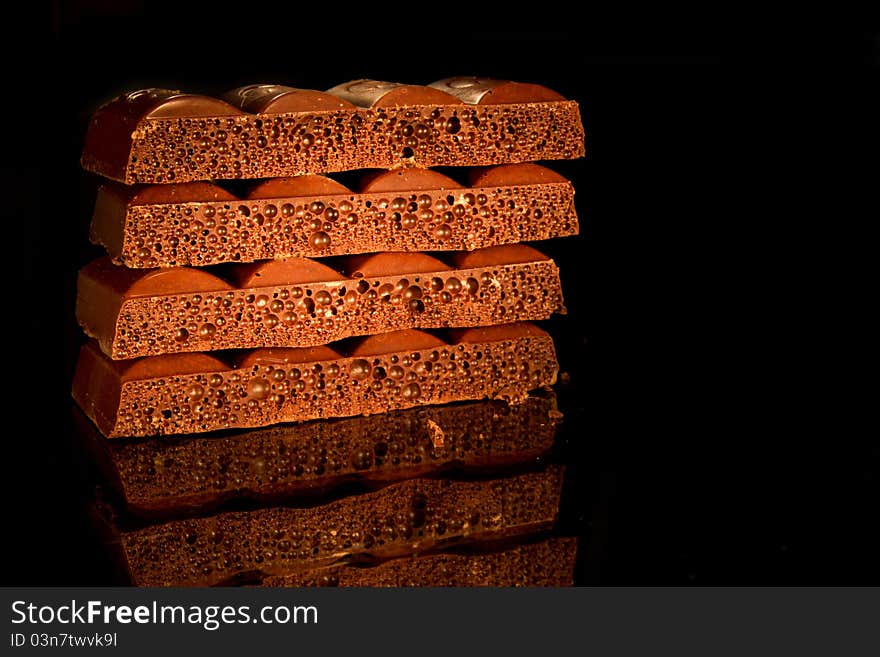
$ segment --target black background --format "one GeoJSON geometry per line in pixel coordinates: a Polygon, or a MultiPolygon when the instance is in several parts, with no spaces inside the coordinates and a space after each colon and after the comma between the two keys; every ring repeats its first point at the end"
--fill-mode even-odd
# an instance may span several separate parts
{"type": "MultiPolygon", "coordinates": [[[[461,31],[439,5],[429,18],[368,29],[349,16],[334,30],[340,9],[328,4],[283,14],[258,6],[242,7],[241,14],[259,13],[260,23],[246,26],[217,4],[222,26],[182,7],[130,2],[54,2],[42,16],[36,41],[51,64],[37,83],[10,73],[23,107],[44,120],[38,138],[12,115],[4,120],[4,140],[21,155],[3,165],[5,220],[21,232],[5,246],[21,277],[8,281],[21,302],[6,307],[13,333],[7,413],[31,418],[6,430],[9,523],[3,585],[105,584],[109,574],[82,517],[86,468],[69,425],[69,384],[81,336],[73,317],[76,270],[96,254],[86,236],[97,181],[78,167],[86,120],[98,105],[124,90],[154,86],[213,94],[247,83],[270,82],[320,89],[360,77],[422,83],[462,73],[537,82],[579,101],[587,132],[587,159],[551,165],[575,182],[582,235],[544,245],[561,266],[569,315],[549,322],[569,384],[559,386],[568,474],[562,526],[582,536],[576,579],[583,584],[878,584],[875,537],[878,449],[867,435],[809,427],[778,410],[792,391],[774,363],[753,368],[752,344],[781,339],[760,305],[743,298],[754,273],[749,255],[735,251],[734,238],[750,220],[730,214],[754,163],[735,141],[741,118],[731,96],[729,64],[709,55],[597,55],[639,47],[593,40],[581,32],[515,33],[461,31]]],[[[712,40],[689,47],[711,53],[712,40]]]]}

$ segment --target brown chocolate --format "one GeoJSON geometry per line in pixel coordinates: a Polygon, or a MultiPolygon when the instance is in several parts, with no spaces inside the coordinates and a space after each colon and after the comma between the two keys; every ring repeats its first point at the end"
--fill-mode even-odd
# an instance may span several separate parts
{"type": "Polygon", "coordinates": [[[382,253],[351,257],[344,260],[343,269],[353,278],[369,278],[427,273],[434,273],[452,271],[451,267],[435,257],[419,252],[387,252],[382,253]]]}
{"type": "Polygon", "coordinates": [[[366,177],[359,193],[353,193],[332,179],[320,175],[267,180],[254,188],[247,199],[238,199],[217,186],[204,183],[127,188],[116,184],[104,184],[99,190],[90,235],[92,242],[103,245],[116,263],[138,268],[215,264],[225,262],[249,262],[267,258],[312,257],[390,251],[429,251],[472,250],[483,247],[573,235],[579,230],[571,182],[539,165],[525,164],[493,167],[476,171],[474,187],[466,188],[435,171],[413,168],[382,172],[366,177]]]}
{"type": "Polygon", "coordinates": [[[238,200],[234,195],[218,186],[208,182],[192,182],[178,184],[139,186],[128,188],[117,185],[110,187],[118,191],[129,204],[137,206],[165,205],[170,204],[184,204],[198,202],[213,202],[220,203],[238,200]]]}
{"type": "Polygon", "coordinates": [[[265,178],[370,168],[395,168],[401,166],[475,166],[539,160],[576,158],[584,155],[584,132],[577,105],[535,85],[497,85],[478,99],[479,105],[466,105],[458,98],[436,88],[407,85],[377,88],[375,83],[359,82],[360,88],[348,83],[345,91],[332,90],[370,107],[336,108],[333,101],[325,100],[328,109],[280,111],[281,107],[306,107],[321,104],[317,96],[275,89],[233,93],[243,107],[262,110],[255,115],[221,100],[162,90],[146,90],[123,95],[100,108],[90,121],[81,162],[84,169],[124,183],[177,183],[198,180],[265,178]]]}
{"type": "Polygon", "coordinates": [[[359,79],[340,84],[326,92],[359,107],[370,108],[385,107],[429,105],[448,105],[463,104],[458,98],[443,91],[430,87],[367,79],[359,79]]]}
{"type": "Polygon", "coordinates": [[[252,499],[264,504],[286,501],[295,496],[320,494],[354,481],[375,485],[454,470],[476,473],[534,461],[552,449],[556,427],[561,418],[553,393],[534,395],[518,406],[488,401],[410,409],[363,417],[316,421],[229,433],[221,438],[193,436],[108,441],[78,408],[74,411],[79,433],[129,514],[154,520],[208,513],[233,500],[252,499]]]}
{"type": "Polygon", "coordinates": [[[347,561],[354,557],[388,559],[439,548],[528,535],[550,528],[557,517],[563,470],[558,466],[550,466],[542,471],[483,481],[412,479],[375,491],[308,508],[276,507],[184,519],[117,533],[118,547],[133,584],[144,586],[206,586],[291,575],[300,571],[347,561]]]}
{"type": "Polygon", "coordinates": [[[295,348],[264,348],[251,351],[239,352],[234,360],[234,364],[238,368],[247,369],[254,365],[263,366],[282,367],[286,365],[305,363],[312,363],[318,361],[334,360],[343,357],[340,352],[325,345],[319,346],[295,348]]]}
{"type": "MultiPolygon", "coordinates": [[[[398,192],[461,189],[462,185],[449,177],[429,169],[413,167],[409,168],[392,170],[388,171],[382,170],[368,174],[362,180],[359,189],[361,193],[371,193],[398,192]]],[[[419,205],[429,205],[423,198],[419,205]]],[[[399,211],[405,209],[401,207],[399,211]]]]}
{"type": "Polygon", "coordinates": [[[394,559],[372,567],[336,566],[306,570],[283,576],[269,576],[262,581],[262,586],[283,587],[305,586],[338,587],[559,587],[572,585],[577,545],[577,538],[552,538],[541,542],[525,544],[497,551],[471,554],[443,553],[426,556],[394,559]]]}
{"type": "MultiPolygon", "coordinates": [[[[305,175],[289,177],[268,179],[254,186],[249,192],[246,198],[250,200],[279,199],[319,196],[330,196],[334,197],[342,195],[346,196],[350,194],[350,190],[340,183],[325,175],[305,175]]],[[[267,213],[272,220],[277,214],[277,206],[274,214],[272,211],[266,212],[264,207],[256,206],[252,209],[255,216],[259,215],[264,217],[267,213]]],[[[295,207],[287,212],[288,218],[297,211],[295,207]]],[[[227,212],[226,219],[230,218],[227,212]]],[[[161,188],[165,186],[153,186],[161,188]]]]}
{"type": "Polygon", "coordinates": [[[519,263],[538,262],[546,260],[546,256],[536,249],[522,244],[514,244],[487,248],[469,252],[463,252],[452,254],[449,260],[458,268],[468,268],[491,267],[499,265],[519,263]]]}
{"type": "Polygon", "coordinates": [[[471,184],[476,188],[486,188],[506,186],[535,184],[546,185],[560,184],[567,182],[565,178],[551,169],[533,163],[504,164],[492,167],[476,167],[469,170],[471,184]]]}
{"type": "Polygon", "coordinates": [[[97,339],[103,351],[116,360],[171,353],[266,347],[316,346],[340,339],[409,328],[465,327],[544,319],[565,311],[557,264],[535,250],[521,245],[507,245],[482,251],[444,256],[449,261],[466,263],[457,268],[422,253],[394,253],[352,258],[340,265],[352,278],[319,262],[303,259],[270,261],[240,266],[224,273],[230,282],[205,271],[188,268],[134,270],[118,267],[105,258],[94,261],[80,272],[76,316],[87,334],[97,339]]]}
{"type": "MultiPolygon", "coordinates": [[[[82,164],[87,171],[109,167],[124,175],[125,168],[131,157],[132,146],[136,143],[135,132],[142,123],[148,121],[155,111],[167,103],[185,115],[187,109],[173,100],[182,94],[176,91],[163,89],[143,89],[125,94],[99,108],[92,117],[84,145],[82,164]]],[[[221,105],[215,108],[217,117],[229,115],[227,108],[221,105]]],[[[192,104],[193,108],[200,106],[196,96],[192,104]]],[[[235,113],[234,107],[227,107],[235,113]]],[[[212,99],[205,98],[206,103],[212,99]]]]}
{"type": "Polygon", "coordinates": [[[367,358],[374,356],[381,356],[391,354],[400,351],[421,351],[442,348],[446,346],[446,342],[436,336],[426,332],[412,329],[405,329],[366,337],[356,342],[350,352],[352,356],[367,358]]]}
{"type": "Polygon", "coordinates": [[[239,288],[245,289],[296,284],[318,283],[350,280],[345,275],[317,261],[306,258],[289,258],[281,260],[268,260],[241,266],[233,270],[233,276],[239,288]]]}
{"type": "Polygon", "coordinates": [[[463,76],[444,79],[430,84],[430,87],[451,95],[468,104],[500,104],[538,102],[554,102],[566,100],[563,96],[552,90],[541,85],[485,78],[463,76]]]}
{"type": "Polygon", "coordinates": [[[542,330],[524,323],[486,329],[484,334],[465,333],[461,342],[445,345],[435,336],[396,335],[402,346],[392,353],[393,344],[373,336],[350,350],[339,344],[331,345],[332,353],[349,353],[343,357],[307,362],[277,358],[256,359],[243,368],[203,354],[180,354],[161,357],[161,374],[135,378],[133,373],[153,370],[154,357],[122,362],[109,360],[92,340],[81,350],[73,385],[73,397],[107,437],[185,434],[239,427],[243,428],[324,418],[372,414],[424,405],[489,398],[517,402],[525,400],[529,391],[555,383],[558,369],[552,338],[542,330]],[[204,371],[192,372],[193,359],[208,359],[204,371]],[[174,372],[175,358],[186,365],[186,372],[174,372]]]}
{"type": "Polygon", "coordinates": [[[449,335],[452,341],[457,344],[461,343],[474,344],[485,342],[494,342],[499,340],[518,339],[526,339],[532,337],[540,338],[546,333],[536,325],[526,322],[521,322],[516,324],[474,328],[467,328],[449,331],[449,335]]]}
{"type": "Polygon", "coordinates": [[[353,109],[354,105],[336,96],[318,91],[295,88],[279,85],[248,85],[230,91],[223,95],[224,100],[248,113],[275,113],[353,109]]]}

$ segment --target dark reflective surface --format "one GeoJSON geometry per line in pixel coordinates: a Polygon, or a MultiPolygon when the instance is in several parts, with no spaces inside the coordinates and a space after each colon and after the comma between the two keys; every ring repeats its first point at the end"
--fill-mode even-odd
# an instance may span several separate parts
{"type": "Polygon", "coordinates": [[[107,440],[76,406],[72,414],[85,449],[101,471],[102,481],[108,483],[120,507],[129,515],[149,521],[204,514],[234,503],[266,504],[291,498],[316,497],[345,486],[375,487],[409,478],[441,475],[447,472],[484,473],[515,466],[539,466],[553,449],[557,425],[562,420],[553,392],[537,393],[519,405],[486,401],[424,407],[370,416],[279,425],[253,430],[239,430],[175,437],[107,440]]]}
{"type": "Polygon", "coordinates": [[[404,557],[369,566],[346,565],[312,569],[288,575],[263,578],[261,584],[268,586],[570,586],[576,553],[576,539],[571,537],[540,538],[511,545],[473,546],[466,548],[454,548],[442,552],[415,557],[404,557]]]}
{"type": "MultiPolygon", "coordinates": [[[[298,576],[305,571],[341,565],[362,567],[378,565],[396,559],[436,554],[451,549],[465,549],[501,543],[510,549],[524,541],[532,541],[554,528],[564,468],[549,464],[537,470],[473,479],[427,478],[408,479],[371,492],[348,495],[304,506],[301,500],[243,511],[221,511],[208,515],[133,527],[117,521],[108,505],[100,504],[93,515],[104,546],[128,582],[143,586],[196,586],[259,583],[266,577],[298,576]]],[[[573,542],[563,551],[574,552],[573,542]]]]}
{"type": "Polygon", "coordinates": [[[331,576],[338,586],[356,582],[483,585],[571,583],[577,539],[518,549],[521,543],[539,541],[556,528],[564,468],[553,462],[556,429],[562,417],[553,394],[548,390],[516,406],[486,401],[426,407],[371,416],[170,438],[106,440],[78,408],[72,410],[86,460],[93,464],[96,499],[88,506],[100,554],[119,582],[153,586],[260,583],[269,576],[275,585],[315,582],[331,576]],[[467,552],[448,558],[421,558],[450,549],[467,552]],[[546,559],[546,564],[515,570],[530,557],[546,559]],[[351,570],[377,566],[369,572],[351,570]]]}

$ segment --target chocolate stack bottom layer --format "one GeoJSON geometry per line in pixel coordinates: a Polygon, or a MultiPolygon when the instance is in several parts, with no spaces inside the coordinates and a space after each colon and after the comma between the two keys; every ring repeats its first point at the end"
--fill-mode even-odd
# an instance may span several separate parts
{"type": "Polygon", "coordinates": [[[556,382],[558,366],[551,336],[534,325],[523,323],[451,332],[447,340],[426,332],[407,330],[368,337],[352,347],[259,350],[236,354],[225,361],[202,353],[148,357],[131,361],[112,361],[92,342],[83,347],[74,382],[73,397],[107,437],[139,436],[188,433],[240,427],[253,427],[323,418],[367,415],[416,406],[488,398],[520,403],[530,391],[556,382]]]}

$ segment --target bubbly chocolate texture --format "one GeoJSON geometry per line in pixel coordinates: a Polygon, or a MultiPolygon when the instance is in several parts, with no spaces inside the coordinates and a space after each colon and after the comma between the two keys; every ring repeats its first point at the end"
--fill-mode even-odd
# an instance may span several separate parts
{"type": "Polygon", "coordinates": [[[117,530],[114,537],[119,557],[127,568],[130,581],[138,586],[210,586],[294,575],[305,570],[347,563],[356,558],[390,559],[431,550],[531,535],[551,528],[557,519],[564,468],[553,464],[540,471],[487,480],[411,479],[371,492],[305,508],[284,506],[245,511],[232,511],[206,517],[182,519],[131,530],[117,530]]]}
{"type": "Polygon", "coordinates": [[[293,574],[267,577],[261,582],[261,586],[282,587],[495,587],[560,587],[572,585],[578,539],[571,537],[555,537],[540,542],[523,544],[497,551],[469,553],[447,552],[425,556],[393,559],[371,567],[345,565],[304,570],[293,574]]]}
{"type": "Polygon", "coordinates": [[[397,168],[403,166],[477,166],[583,157],[584,131],[577,104],[539,85],[503,83],[481,80],[479,85],[492,87],[484,93],[476,93],[477,86],[457,87],[447,79],[426,87],[359,79],[333,88],[327,93],[269,85],[252,85],[227,93],[223,100],[162,89],[146,89],[122,95],[98,109],[90,121],[81,162],[86,170],[126,184],[151,183],[179,183],[202,180],[267,178],[372,168],[397,168]]]}
{"type": "Polygon", "coordinates": [[[223,429],[266,426],[275,423],[372,414],[424,405],[483,399],[498,399],[513,403],[525,401],[529,391],[556,383],[558,368],[553,341],[545,331],[527,322],[461,330],[452,334],[451,343],[424,331],[405,330],[364,338],[352,346],[334,345],[308,348],[264,349],[236,354],[226,361],[204,353],[171,354],[124,361],[109,360],[92,340],[83,347],[77,364],[72,391],[74,399],[107,437],[189,434],[223,429]]]}
{"type": "Polygon", "coordinates": [[[246,499],[265,504],[286,501],[295,497],[320,495],[354,481],[374,486],[410,478],[454,471],[477,473],[535,461],[552,450],[560,414],[553,393],[530,395],[523,403],[511,406],[502,402],[484,401],[394,411],[371,416],[280,425],[265,429],[235,432],[219,437],[190,436],[108,441],[78,408],[75,412],[79,435],[128,515],[153,520],[206,514],[229,502],[246,499]]]}
{"type": "Polygon", "coordinates": [[[413,328],[471,327],[543,319],[565,311],[558,268],[553,261],[531,247],[517,244],[443,255],[444,261],[426,254],[393,252],[351,257],[337,264],[337,270],[315,260],[296,258],[238,265],[228,268],[223,279],[202,269],[180,268],[133,270],[113,265],[107,257],[93,262],[80,272],[76,314],[86,334],[97,339],[102,350],[113,359],[228,349],[316,346],[349,337],[413,328]]]}
{"type": "Polygon", "coordinates": [[[472,170],[472,186],[466,187],[435,171],[413,168],[382,172],[365,177],[356,193],[328,177],[315,175],[271,179],[261,183],[239,198],[215,184],[205,182],[131,187],[107,182],[99,190],[90,232],[91,242],[104,246],[115,263],[135,268],[146,268],[257,261],[263,259],[293,257],[315,257],[387,251],[436,251],[465,250],[574,235],[579,231],[572,184],[549,169],[533,164],[512,164],[472,170]]]}

